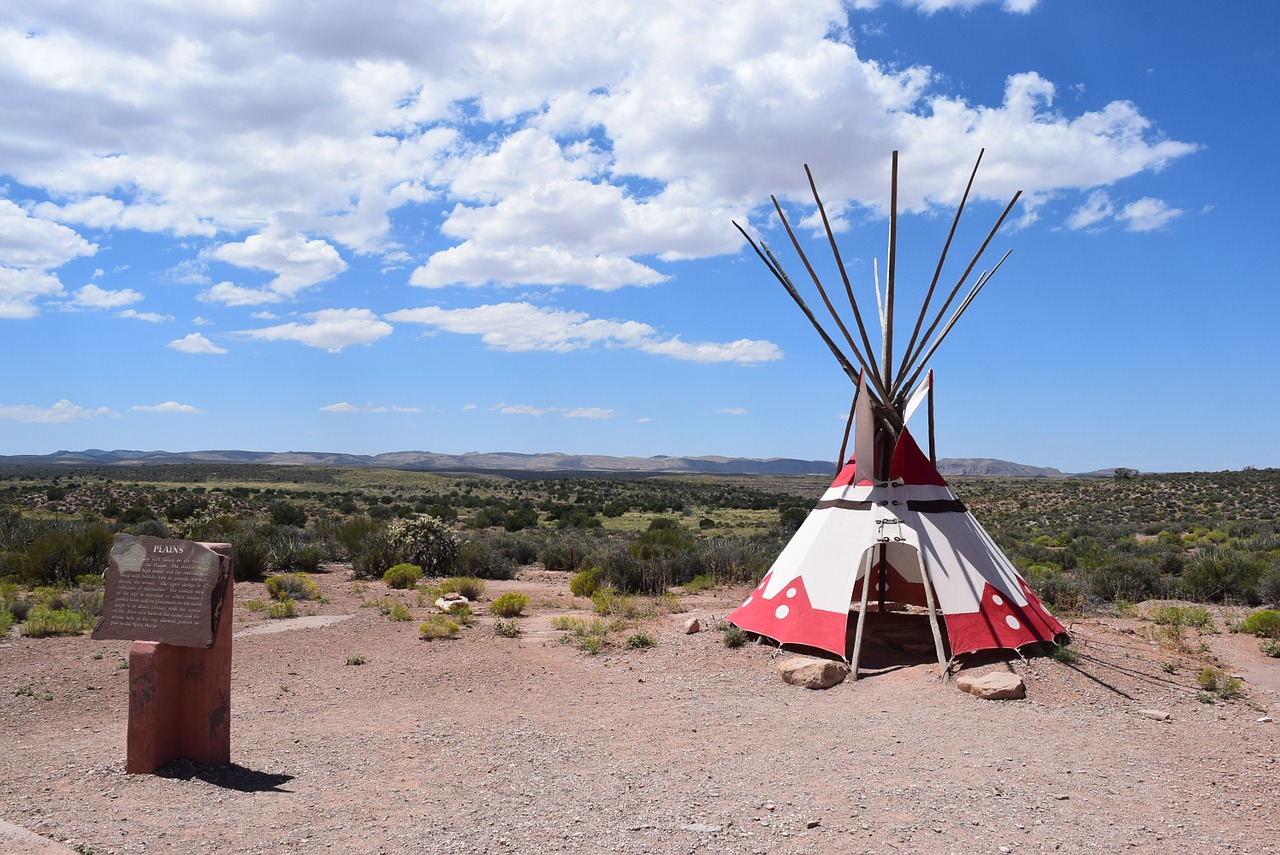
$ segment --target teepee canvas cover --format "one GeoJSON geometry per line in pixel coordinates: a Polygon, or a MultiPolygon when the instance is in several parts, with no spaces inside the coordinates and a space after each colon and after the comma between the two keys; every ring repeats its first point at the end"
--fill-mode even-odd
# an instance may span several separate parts
{"type": "Polygon", "coordinates": [[[942,321],[1020,194],[1016,193],[937,311],[930,306],[982,155],[974,167],[907,345],[895,360],[894,327],[897,232],[897,154],[893,153],[888,264],[882,293],[877,272],[874,290],[882,342],[874,349],[809,167],[804,167],[856,324],[859,342],[839,315],[775,197],[774,209],[858,366],[823,328],[769,248],[735,225],[808,319],[856,386],[849,427],[854,427],[854,453],[751,596],[727,618],[738,627],[789,644],[825,650],[846,658],[850,651],[847,629],[852,606],[861,603],[851,658],[855,673],[871,592],[882,610],[891,602],[924,606],[928,610],[939,664],[947,667],[937,619],[944,619],[953,656],[974,651],[1050,642],[1065,631],[937,472],[933,450],[933,377],[924,368],[936,349],[1009,253],[989,271],[983,271],[943,325],[942,321]],[[920,450],[905,424],[926,399],[929,405],[929,456],[920,450]]]}
{"type": "Polygon", "coordinates": [[[850,644],[846,634],[851,604],[859,599],[868,576],[878,596],[883,578],[885,600],[927,607],[930,593],[936,595],[936,609],[944,618],[953,656],[990,648],[1017,648],[1031,643],[1051,641],[1065,630],[1042,603],[904,430],[895,449],[888,481],[854,480],[856,461],[846,465],[746,602],[727,617],[733,624],[782,643],[817,648],[845,657],[850,644]],[[932,582],[932,592],[925,589],[925,576],[932,582]]]}

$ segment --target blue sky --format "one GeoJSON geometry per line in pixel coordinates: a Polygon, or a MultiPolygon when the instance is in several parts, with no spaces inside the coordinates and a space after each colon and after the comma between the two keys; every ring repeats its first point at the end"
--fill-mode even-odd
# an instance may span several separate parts
{"type": "Polygon", "coordinates": [[[829,274],[802,167],[812,165],[863,306],[874,306],[873,261],[885,262],[890,151],[901,150],[898,323],[909,328],[974,158],[987,150],[947,274],[954,278],[1015,190],[1024,193],[984,262],[1014,252],[930,362],[936,373],[938,454],[950,457],[994,457],[1077,472],[1120,465],[1153,471],[1278,466],[1275,321],[1279,314],[1274,258],[1279,14],[1271,4],[1089,0],[906,0],[601,3],[413,2],[85,3],[35,0],[0,7],[0,455],[87,448],[589,453],[834,458],[852,390],[850,381],[730,223],[735,219],[774,247],[798,284],[805,278],[768,203],[776,193],[829,274]]]}

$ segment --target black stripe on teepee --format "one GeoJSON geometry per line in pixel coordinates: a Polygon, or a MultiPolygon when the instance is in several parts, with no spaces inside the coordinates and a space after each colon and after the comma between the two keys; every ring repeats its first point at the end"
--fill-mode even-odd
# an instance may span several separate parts
{"type": "Polygon", "coordinates": [[[845,510],[864,511],[872,510],[873,503],[868,501],[853,501],[841,499],[819,501],[816,505],[814,510],[819,509],[836,508],[845,510]]]}
{"type": "Polygon", "coordinates": [[[932,513],[955,512],[961,513],[967,510],[963,503],[958,499],[950,500],[911,500],[907,502],[908,509],[915,512],[932,513]]]}

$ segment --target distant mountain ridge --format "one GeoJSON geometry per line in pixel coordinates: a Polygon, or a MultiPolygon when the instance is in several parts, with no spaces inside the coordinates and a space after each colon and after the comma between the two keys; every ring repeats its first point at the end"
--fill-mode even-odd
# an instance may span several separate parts
{"type": "MultiPolygon", "coordinates": [[[[682,457],[665,456],[641,457],[552,453],[470,452],[458,455],[418,451],[406,451],[367,455],[321,452],[262,452],[231,450],[211,450],[184,452],[90,449],[82,451],[59,451],[52,454],[0,456],[0,465],[103,466],[196,463],[227,463],[308,466],[371,467],[423,470],[471,470],[586,473],[821,475],[833,475],[835,464],[831,461],[778,458],[761,459],[714,456],[682,457]]],[[[939,472],[945,477],[968,476],[1043,477],[1053,478],[1070,477],[1055,468],[1031,466],[987,458],[945,458],[938,461],[939,472]]],[[[1110,470],[1086,474],[1092,476],[1110,476],[1110,470]]]]}

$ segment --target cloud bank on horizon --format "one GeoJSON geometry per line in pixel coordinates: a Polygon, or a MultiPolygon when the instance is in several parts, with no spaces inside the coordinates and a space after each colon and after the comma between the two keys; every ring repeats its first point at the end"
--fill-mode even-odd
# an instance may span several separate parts
{"type": "MultiPolygon", "coordinates": [[[[715,335],[645,301],[609,302],[612,295],[640,290],[680,292],[684,264],[725,262],[743,252],[731,218],[763,232],[773,228],[769,193],[802,209],[808,194],[797,173],[801,155],[818,177],[829,211],[840,229],[885,216],[887,152],[898,148],[905,163],[898,208],[928,216],[955,205],[977,150],[987,149],[976,197],[1001,202],[1024,190],[1015,228],[1138,232],[1162,229],[1186,213],[1150,186],[1128,187],[1198,150],[1196,142],[1169,138],[1137,104],[1123,99],[1074,110],[1058,82],[1028,68],[1008,72],[996,103],[973,101],[927,64],[870,58],[859,48],[870,16],[891,7],[935,21],[985,10],[1020,19],[1038,14],[1038,0],[744,0],[695,4],[657,0],[644,8],[573,1],[353,4],[332,0],[227,3],[138,0],[109,4],[49,0],[0,9],[0,320],[12,328],[65,312],[91,314],[133,331],[165,330],[149,347],[153,359],[228,360],[245,347],[303,348],[333,362],[398,339],[465,340],[502,354],[630,353],[696,365],[758,366],[784,358],[778,342],[756,336],[715,335]],[[158,266],[145,276],[132,251],[158,266]]],[[[0,418],[45,422],[87,419],[110,408],[3,400],[0,418]]],[[[526,406],[586,422],[609,420],[618,405],[578,401],[526,406]]],[[[213,407],[197,401],[116,403],[126,412],[204,414],[213,407]]],[[[338,393],[306,411],[369,412],[338,393]]],[[[709,411],[748,412],[730,404],[709,411]]]]}

